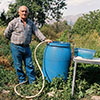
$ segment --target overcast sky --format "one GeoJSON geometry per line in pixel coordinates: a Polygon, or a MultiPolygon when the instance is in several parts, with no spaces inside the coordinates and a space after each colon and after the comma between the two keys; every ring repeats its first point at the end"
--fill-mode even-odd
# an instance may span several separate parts
{"type": "Polygon", "coordinates": [[[14,2],[16,0],[0,0],[0,12],[4,11],[2,10],[7,10],[8,8],[8,6],[9,4],[14,2]]]}
{"type": "MultiPolygon", "coordinates": [[[[81,13],[88,13],[89,11],[93,11],[99,9],[100,11],[100,0],[66,0],[67,5],[67,9],[64,11],[64,16],[71,15],[75,15],[81,13]]],[[[15,0],[0,0],[0,12],[2,12],[4,8],[5,9],[7,10],[8,6],[8,4],[12,2],[13,1],[14,3],[15,0]]]]}
{"type": "Polygon", "coordinates": [[[66,0],[67,6],[67,10],[64,11],[64,16],[69,15],[75,15],[81,13],[88,13],[89,11],[93,11],[99,9],[100,11],[100,0],[66,0]]]}

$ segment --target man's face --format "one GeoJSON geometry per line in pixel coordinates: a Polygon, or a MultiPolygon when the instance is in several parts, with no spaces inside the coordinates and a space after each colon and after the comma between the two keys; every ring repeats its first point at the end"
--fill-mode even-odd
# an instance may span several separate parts
{"type": "Polygon", "coordinates": [[[27,8],[24,6],[22,6],[19,11],[19,16],[22,17],[20,18],[25,20],[27,18],[28,14],[27,8]]]}

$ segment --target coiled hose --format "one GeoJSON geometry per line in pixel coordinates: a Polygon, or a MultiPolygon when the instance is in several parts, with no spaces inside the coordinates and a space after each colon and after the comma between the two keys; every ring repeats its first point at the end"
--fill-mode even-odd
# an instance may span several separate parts
{"type": "Polygon", "coordinates": [[[47,40],[40,42],[36,47],[34,51],[34,55],[35,61],[42,75],[42,77],[43,81],[41,90],[35,95],[31,96],[26,96],[22,95],[18,92],[16,88],[20,85],[21,85],[27,82],[27,81],[17,84],[14,88],[15,93],[19,96],[21,97],[30,99],[35,97],[39,96],[42,91],[43,91],[45,84],[45,79],[41,68],[38,62],[36,55],[37,48],[42,44],[47,42],[47,43],[51,40],[47,40]]]}

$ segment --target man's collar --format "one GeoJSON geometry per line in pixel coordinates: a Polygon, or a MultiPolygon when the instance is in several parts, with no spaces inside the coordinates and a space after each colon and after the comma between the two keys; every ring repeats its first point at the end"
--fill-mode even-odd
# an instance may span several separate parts
{"type": "MultiPolygon", "coordinates": [[[[19,16],[19,20],[22,22],[23,22],[21,18],[19,16]]],[[[28,17],[26,20],[26,24],[28,21],[28,17]]]]}

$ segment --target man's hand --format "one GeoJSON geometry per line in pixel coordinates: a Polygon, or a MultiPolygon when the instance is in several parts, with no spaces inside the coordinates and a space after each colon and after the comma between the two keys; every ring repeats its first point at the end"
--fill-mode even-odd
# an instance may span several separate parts
{"type": "Polygon", "coordinates": [[[53,42],[52,40],[48,39],[47,39],[44,41],[50,43],[53,42]]]}

